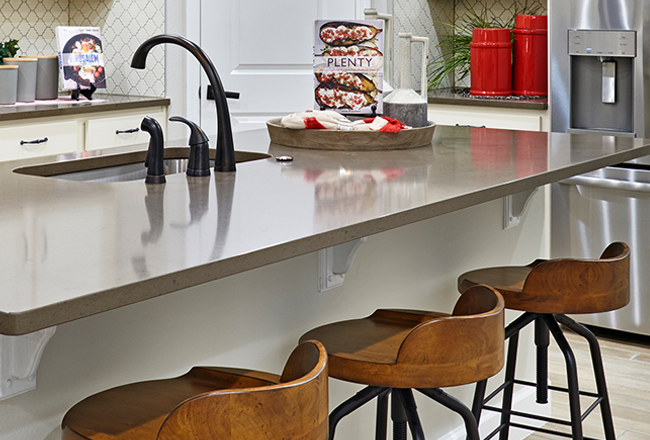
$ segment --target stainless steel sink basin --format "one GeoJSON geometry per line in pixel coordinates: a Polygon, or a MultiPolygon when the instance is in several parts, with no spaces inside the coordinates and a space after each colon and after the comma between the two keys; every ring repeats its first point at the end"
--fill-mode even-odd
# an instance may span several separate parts
{"type": "MultiPolygon", "coordinates": [[[[50,176],[58,179],[91,182],[115,182],[139,180],[144,180],[146,175],[147,170],[142,161],[136,163],[126,164],[61,174],[50,176]]],[[[189,160],[184,158],[176,158],[174,159],[165,159],[164,163],[165,169],[165,175],[181,173],[186,171],[189,160]]],[[[212,167],[215,161],[211,161],[212,167]]]]}
{"type": "MultiPolygon", "coordinates": [[[[68,180],[90,182],[119,182],[139,180],[144,180],[146,173],[144,162],[146,151],[135,152],[79,159],[39,165],[20,167],[12,170],[17,173],[68,180]]],[[[167,175],[185,172],[187,168],[189,148],[166,148],[165,153],[165,174],[167,175]]],[[[263,153],[235,151],[235,158],[237,163],[252,161],[272,157],[263,153]]],[[[214,158],[214,150],[210,150],[210,156],[214,158]]],[[[213,159],[210,165],[214,165],[213,159]]]]}

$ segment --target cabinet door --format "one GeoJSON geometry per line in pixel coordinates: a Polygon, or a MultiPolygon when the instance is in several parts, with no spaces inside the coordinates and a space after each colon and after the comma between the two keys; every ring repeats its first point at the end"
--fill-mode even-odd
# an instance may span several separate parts
{"type": "MultiPolygon", "coordinates": [[[[234,131],[263,127],[267,119],[313,108],[313,65],[314,19],[363,19],[363,7],[370,7],[370,0],[317,0],[313,1],[273,0],[201,0],[201,45],[214,63],[220,75],[225,89],[240,92],[240,100],[228,100],[234,131]]],[[[216,131],[216,109],[213,101],[207,101],[203,92],[201,102],[201,126],[209,134],[214,135],[216,131]]],[[[204,75],[201,89],[206,91],[207,81],[204,75]]],[[[196,62],[192,58],[187,62],[196,62]]]]}
{"type": "Polygon", "coordinates": [[[89,151],[117,147],[133,145],[143,143],[148,143],[149,139],[149,134],[139,129],[145,115],[151,116],[158,121],[163,129],[163,133],[166,134],[166,112],[156,109],[156,112],[144,112],[140,114],[101,118],[95,118],[87,120],[85,144],[85,149],[89,151]]]}
{"type": "Polygon", "coordinates": [[[0,128],[0,161],[5,161],[33,157],[70,153],[78,151],[78,123],[74,120],[54,123],[36,124],[23,124],[15,126],[0,128]]]}
{"type": "Polygon", "coordinates": [[[546,112],[512,109],[498,109],[488,108],[476,109],[466,106],[432,105],[430,104],[428,110],[428,119],[440,125],[457,125],[482,126],[490,128],[535,131],[543,131],[543,116],[546,112]]]}

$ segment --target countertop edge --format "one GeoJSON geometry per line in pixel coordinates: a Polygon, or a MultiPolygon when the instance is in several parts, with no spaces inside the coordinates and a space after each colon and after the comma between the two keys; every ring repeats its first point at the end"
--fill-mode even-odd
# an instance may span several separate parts
{"type": "Polygon", "coordinates": [[[160,97],[138,97],[143,99],[125,102],[111,102],[99,103],[85,102],[78,104],[71,104],[65,107],[53,108],[46,108],[35,110],[28,110],[20,112],[8,113],[0,113],[0,122],[24,120],[29,119],[83,114],[110,111],[114,111],[135,109],[159,106],[169,106],[171,102],[170,98],[160,97]]]}
{"type": "Polygon", "coordinates": [[[533,110],[537,110],[539,111],[548,109],[548,102],[505,100],[470,99],[439,97],[434,97],[428,96],[428,104],[456,105],[459,106],[478,107],[501,108],[533,110]]]}

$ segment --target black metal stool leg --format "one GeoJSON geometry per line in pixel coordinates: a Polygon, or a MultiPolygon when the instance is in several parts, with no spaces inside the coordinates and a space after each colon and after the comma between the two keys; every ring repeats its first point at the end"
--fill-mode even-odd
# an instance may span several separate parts
{"type": "Polygon", "coordinates": [[[377,399],[377,406],[376,429],[375,435],[377,440],[387,440],[387,429],[388,411],[388,407],[389,397],[391,393],[390,388],[379,395],[377,399]]]}
{"type": "Polygon", "coordinates": [[[543,317],[538,316],[535,321],[535,334],[536,356],[536,402],[540,404],[544,404],[548,403],[548,349],[550,342],[549,330],[543,317]]]}
{"type": "Polygon", "coordinates": [[[487,383],[487,379],[486,379],[479,382],[477,382],[474,396],[472,408],[472,412],[478,424],[480,422],[480,418],[486,391],[487,383]]]}
{"type": "Polygon", "coordinates": [[[570,413],[571,420],[572,436],[573,440],[583,440],[579,391],[576,360],[574,355],[556,320],[554,315],[544,315],[547,325],[564,356],[566,364],[570,413]]]}
{"type": "Polygon", "coordinates": [[[468,440],[480,440],[477,422],[471,410],[460,401],[457,399],[436,388],[430,388],[428,389],[418,389],[418,391],[457,413],[463,418],[466,427],[467,435],[468,440]]]}
{"type": "Polygon", "coordinates": [[[564,315],[556,315],[556,320],[587,340],[589,344],[596,383],[598,393],[601,399],[600,407],[604,431],[606,440],[615,440],[615,433],[613,421],[606,383],[602,357],[598,341],[595,335],[587,328],[564,315]]]}
{"type": "Polygon", "coordinates": [[[509,339],[508,349],[505,373],[505,386],[503,391],[502,406],[502,410],[500,422],[500,432],[499,436],[500,440],[508,440],[509,428],[514,388],[515,370],[519,335],[518,332],[513,334],[509,339]]]}
{"type": "Polygon", "coordinates": [[[329,418],[329,432],[328,439],[333,440],[336,426],[341,419],[382,393],[388,390],[388,388],[382,387],[376,387],[370,386],[363,389],[349,399],[343,402],[330,413],[329,418]]]}
{"type": "Polygon", "coordinates": [[[413,440],[425,440],[423,431],[417,411],[417,409],[411,389],[394,389],[392,393],[398,392],[400,395],[406,416],[413,440]]]}
{"type": "Polygon", "coordinates": [[[407,440],[407,421],[408,421],[402,400],[402,396],[397,389],[391,389],[391,417],[393,425],[393,440],[407,440]]]}
{"type": "MultiPolygon", "coordinates": [[[[503,386],[503,395],[500,425],[497,429],[500,433],[500,440],[507,440],[509,435],[510,415],[514,390],[515,369],[518,345],[519,331],[533,321],[534,321],[537,315],[532,313],[527,312],[522,314],[506,327],[505,332],[505,339],[509,340],[505,371],[505,377],[503,386]]],[[[480,419],[480,412],[483,406],[482,402],[477,414],[476,412],[477,396],[475,395],[473,411],[477,420],[477,424],[480,419]]]]}

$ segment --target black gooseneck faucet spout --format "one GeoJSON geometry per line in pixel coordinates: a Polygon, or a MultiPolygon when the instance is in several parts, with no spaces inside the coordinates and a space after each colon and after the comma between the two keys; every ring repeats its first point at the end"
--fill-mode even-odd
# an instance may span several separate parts
{"type": "Polygon", "coordinates": [[[183,37],[175,35],[162,34],[150,38],[141,44],[134,54],[131,63],[131,67],[144,70],[146,57],[151,49],[157,45],[165,43],[174,44],[182,47],[194,55],[207,75],[215,94],[215,101],[217,116],[217,142],[214,172],[230,172],[236,170],[233,138],[229,112],[224,89],[214,64],[203,50],[195,43],[183,37]]]}

